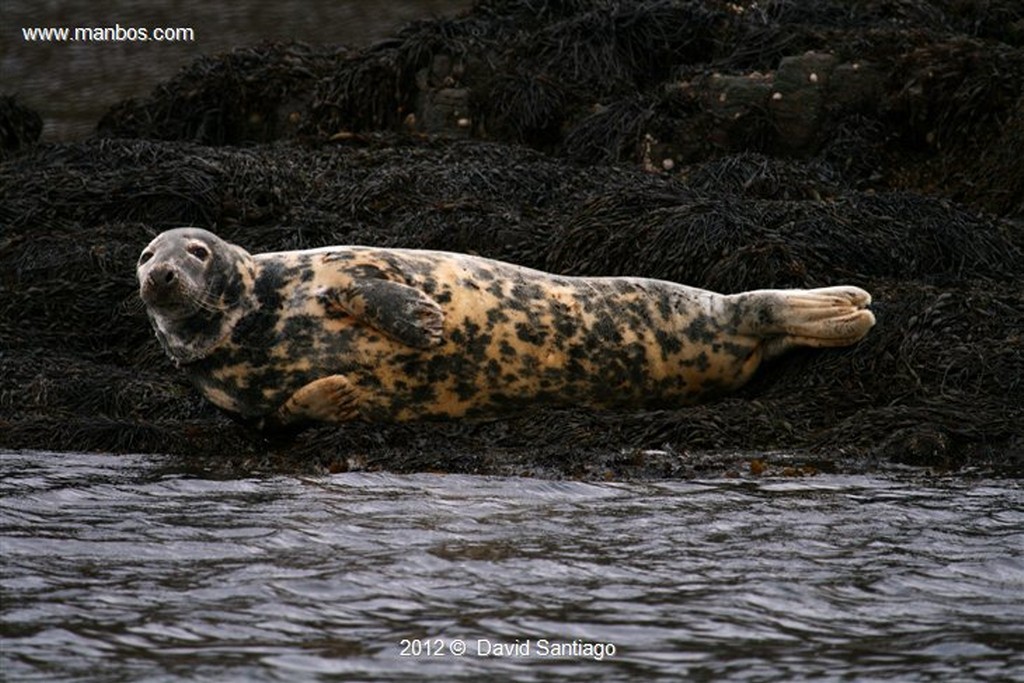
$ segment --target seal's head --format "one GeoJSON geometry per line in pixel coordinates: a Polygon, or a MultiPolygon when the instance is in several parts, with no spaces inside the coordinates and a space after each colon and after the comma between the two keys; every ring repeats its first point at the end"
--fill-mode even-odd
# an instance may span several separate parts
{"type": "Polygon", "coordinates": [[[229,336],[236,323],[256,306],[253,294],[254,264],[251,256],[243,249],[227,242],[210,232],[197,228],[180,228],[162,232],[142,251],[137,268],[140,293],[157,336],[168,355],[179,364],[191,362],[206,356],[222,341],[229,336]]]}

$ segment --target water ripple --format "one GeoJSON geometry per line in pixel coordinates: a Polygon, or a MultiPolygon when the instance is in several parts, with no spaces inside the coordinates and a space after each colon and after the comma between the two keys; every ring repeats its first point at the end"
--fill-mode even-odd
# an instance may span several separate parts
{"type": "Polygon", "coordinates": [[[305,479],[278,477],[220,481],[175,471],[171,460],[76,454],[10,453],[0,459],[2,638],[0,668],[10,680],[285,680],[335,678],[370,680],[476,679],[483,675],[519,680],[733,679],[750,681],[827,679],[1012,680],[1024,675],[1024,499],[1019,481],[911,480],[894,476],[608,484],[428,475],[351,474],[305,479]],[[400,657],[402,639],[463,640],[469,648],[464,656],[400,657]],[[540,655],[541,638],[554,643],[613,643],[614,657],[540,655]],[[531,646],[531,656],[476,656],[494,643],[531,646]]]}

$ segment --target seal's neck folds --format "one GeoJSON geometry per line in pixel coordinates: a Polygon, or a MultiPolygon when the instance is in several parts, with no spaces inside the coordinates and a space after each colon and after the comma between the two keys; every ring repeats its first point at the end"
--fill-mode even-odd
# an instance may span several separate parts
{"type": "Polygon", "coordinates": [[[190,364],[207,357],[231,337],[236,324],[257,305],[251,294],[247,294],[245,298],[224,308],[201,308],[186,317],[169,316],[150,310],[148,314],[157,338],[167,355],[179,366],[190,364]]]}

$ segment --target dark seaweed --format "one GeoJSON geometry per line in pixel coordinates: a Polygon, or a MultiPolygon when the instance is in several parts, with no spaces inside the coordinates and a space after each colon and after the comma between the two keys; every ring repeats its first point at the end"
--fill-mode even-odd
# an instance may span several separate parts
{"type": "Polygon", "coordinates": [[[462,16],[414,23],[392,39],[362,50],[266,44],[200,60],[143,100],[121,103],[105,117],[94,140],[39,145],[36,120],[9,99],[0,100],[6,155],[0,175],[0,447],[166,452],[223,474],[375,468],[585,477],[677,477],[736,472],[748,466],[742,452],[767,451],[780,472],[855,471],[896,463],[952,469],[982,466],[1019,477],[1024,462],[1024,163],[1024,12],[1018,2],[783,1],[750,3],[492,0],[462,16]],[[726,292],[763,288],[856,284],[873,292],[878,324],[863,342],[849,349],[794,352],[769,364],[742,391],[712,403],[678,410],[597,413],[569,408],[492,421],[325,427],[274,440],[224,417],[200,397],[160,351],[137,296],[133,267],[142,248],[159,230],[190,224],[206,227],[254,252],[349,243],[466,251],[560,273],[659,277],[726,292]]]}

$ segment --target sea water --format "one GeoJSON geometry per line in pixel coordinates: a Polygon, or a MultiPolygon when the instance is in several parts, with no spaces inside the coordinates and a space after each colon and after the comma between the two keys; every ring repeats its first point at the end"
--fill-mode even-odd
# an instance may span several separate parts
{"type": "Polygon", "coordinates": [[[1024,492],[1021,481],[927,476],[916,471],[860,476],[611,483],[421,474],[352,473],[318,477],[270,476],[218,480],[182,468],[172,457],[25,452],[0,455],[1,673],[10,681],[381,680],[480,680],[483,675],[519,681],[666,680],[1000,680],[1024,680],[1024,492]]]}

